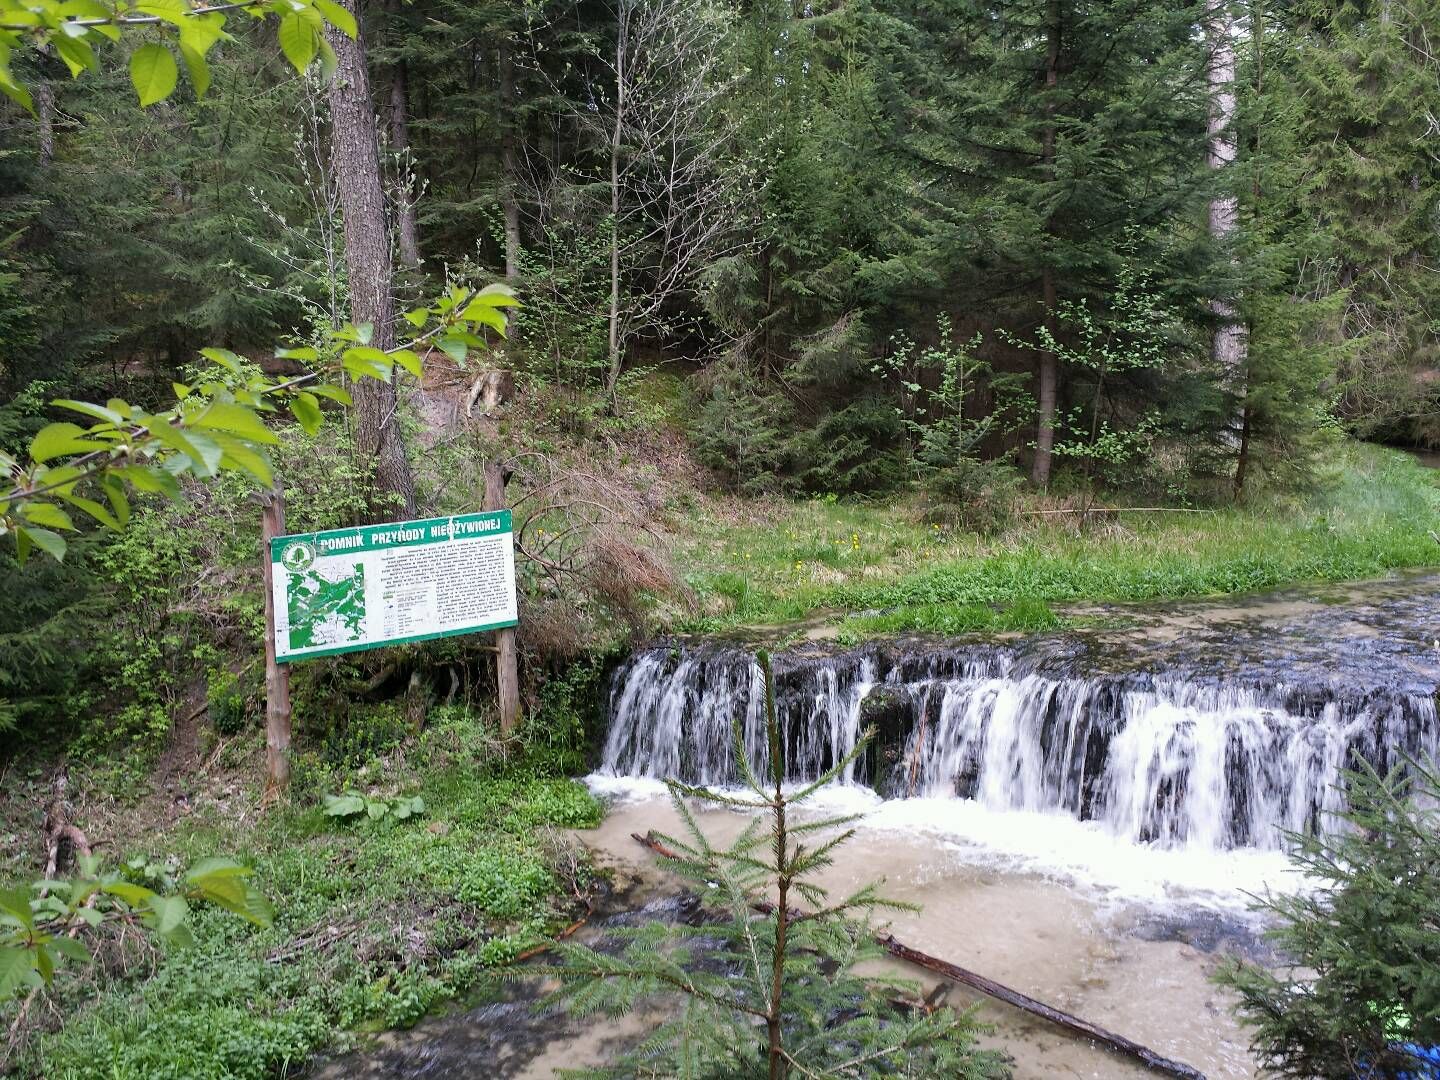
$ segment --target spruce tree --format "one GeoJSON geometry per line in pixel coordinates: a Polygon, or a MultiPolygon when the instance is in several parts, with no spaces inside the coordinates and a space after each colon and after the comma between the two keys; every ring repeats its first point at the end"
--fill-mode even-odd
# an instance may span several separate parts
{"type": "Polygon", "coordinates": [[[784,742],[775,711],[773,676],[768,655],[761,653],[767,750],[761,772],[752,768],[739,719],[734,730],[734,758],[744,791],[725,794],[668,780],[672,800],[686,827],[686,838],[659,837],[668,867],[690,882],[716,916],[696,926],[655,923],[612,932],[620,949],[557,942],[562,963],[549,969],[563,984],[551,1000],[578,1014],[628,1012],[644,999],[678,994],[682,1008],[634,1051],[595,1075],[622,1077],[641,1075],[719,1078],[938,1077],[972,1080],[1008,1075],[996,1055],[975,1048],[976,1024],[970,1014],[908,1006],[895,1000],[907,988],[894,980],[858,974],[857,966],[882,956],[865,921],[889,904],[870,886],[836,899],[814,880],[852,833],[853,818],[798,818],[793,810],[840,776],[865,748],[865,740],[821,777],[797,790],[786,790],[784,742]],[[755,814],[753,821],[728,848],[711,844],[686,800],[755,814]]]}

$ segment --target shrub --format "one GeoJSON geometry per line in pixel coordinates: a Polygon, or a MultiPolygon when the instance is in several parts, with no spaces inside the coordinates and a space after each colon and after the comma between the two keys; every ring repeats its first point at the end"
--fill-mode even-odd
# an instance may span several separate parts
{"type": "Polygon", "coordinates": [[[1270,936],[1288,963],[1280,972],[1240,961],[1222,970],[1218,979],[1240,995],[1239,1013],[1253,1031],[1254,1047],[1263,1064],[1277,1075],[1307,1080],[1346,1080],[1431,1075],[1418,1069],[1418,1049],[1440,1046],[1440,821],[1440,777],[1433,767],[1410,763],[1383,777],[1363,763],[1347,777],[1350,809],[1341,815],[1340,830],[1321,836],[1293,836],[1292,863],[1305,873],[1312,888],[1293,896],[1269,897],[1260,907],[1280,920],[1270,936]]]}

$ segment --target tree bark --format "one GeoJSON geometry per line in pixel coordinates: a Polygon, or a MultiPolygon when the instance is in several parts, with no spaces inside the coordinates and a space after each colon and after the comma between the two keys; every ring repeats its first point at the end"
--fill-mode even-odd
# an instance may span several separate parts
{"type": "Polygon", "coordinates": [[[42,167],[48,167],[53,161],[55,146],[54,123],[55,106],[53,89],[49,80],[42,75],[34,84],[34,100],[35,114],[38,127],[38,164],[42,167]]]}
{"type": "Polygon", "coordinates": [[[411,267],[420,266],[421,256],[416,208],[415,178],[412,172],[412,160],[409,151],[408,110],[408,73],[405,61],[401,60],[392,65],[390,85],[390,124],[391,146],[396,155],[398,172],[396,193],[397,211],[397,245],[401,263],[411,267]]]}
{"type": "Polygon", "coordinates": [[[509,43],[502,40],[499,47],[499,78],[501,138],[501,200],[504,223],[505,261],[505,277],[513,282],[520,276],[519,263],[521,242],[518,191],[517,143],[513,113],[515,101],[514,67],[509,43]]]}
{"type": "MultiPolygon", "coordinates": [[[[520,699],[518,669],[518,653],[516,631],[512,626],[495,630],[497,699],[501,734],[507,736],[514,732],[520,719],[520,699]]],[[[499,462],[492,460],[485,464],[485,488],[483,508],[486,512],[505,509],[505,471],[499,462]]]]}
{"type": "Polygon", "coordinates": [[[266,720],[266,799],[273,799],[282,795],[288,787],[291,772],[290,753],[292,722],[288,667],[276,661],[276,618],[273,570],[270,541],[285,533],[284,491],[277,482],[269,495],[264,498],[262,513],[261,551],[265,622],[266,720]]]}
{"type": "MultiPolygon", "coordinates": [[[[366,68],[363,29],[354,40],[330,26],[326,32],[337,57],[337,70],[328,89],[332,128],[331,155],[339,191],[344,224],[345,253],[352,322],[372,325],[371,346],[386,350],[395,346],[395,308],[390,240],[385,219],[385,200],[376,117],[366,68]]],[[[352,389],[355,450],[373,476],[371,511],[378,518],[416,515],[414,483],[396,415],[398,402],[394,385],[367,378],[356,381],[352,389]]],[[[347,8],[358,18],[358,0],[343,0],[347,8]]]]}
{"type": "Polygon", "coordinates": [[[620,160],[625,118],[627,74],[625,68],[626,40],[629,24],[627,7],[622,3],[619,10],[616,47],[616,104],[610,147],[610,287],[608,323],[608,348],[609,364],[606,389],[613,406],[623,365],[623,343],[620,331],[620,213],[621,209],[620,160]]]}
{"type": "MultiPolygon", "coordinates": [[[[1038,361],[1038,411],[1035,455],[1032,464],[1032,481],[1039,486],[1048,486],[1053,451],[1058,395],[1058,359],[1053,349],[1040,350],[1038,361]]],[[[1047,99],[1045,106],[1046,123],[1042,131],[1041,168],[1046,181],[1053,181],[1055,175],[1056,135],[1054,91],[1058,88],[1062,25],[1061,0],[1046,0],[1047,40],[1045,83],[1047,99]]],[[[1045,324],[1052,336],[1057,333],[1056,309],[1058,301],[1052,260],[1051,239],[1054,221],[1047,220],[1042,273],[1042,301],[1045,324]]]]}
{"type": "MultiPolygon", "coordinates": [[[[1213,0],[1206,12],[1205,35],[1211,53],[1208,71],[1210,105],[1207,129],[1208,140],[1207,165],[1218,172],[1227,168],[1236,160],[1238,145],[1234,126],[1237,107],[1235,88],[1236,64],[1233,23],[1228,0],[1213,0]]],[[[1243,381],[1248,349],[1248,329],[1240,318],[1233,298],[1221,297],[1212,302],[1211,309],[1216,321],[1212,339],[1212,358],[1220,373],[1223,385],[1238,397],[1243,395],[1243,381]]],[[[1225,247],[1232,243],[1238,224],[1238,201],[1233,192],[1221,191],[1210,200],[1208,218],[1209,233],[1216,244],[1225,247]]],[[[1233,445],[1238,438],[1239,408],[1230,420],[1229,433],[1233,445]]]]}

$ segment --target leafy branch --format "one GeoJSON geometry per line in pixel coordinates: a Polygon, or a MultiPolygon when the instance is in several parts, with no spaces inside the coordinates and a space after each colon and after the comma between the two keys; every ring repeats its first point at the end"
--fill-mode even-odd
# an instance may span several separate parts
{"type": "Polygon", "coordinates": [[[112,531],[123,531],[130,514],[130,491],[178,497],[180,476],[209,479],[225,471],[242,472],[266,488],[273,483],[267,447],[279,441],[262,418],[284,407],[309,435],[323,425],[322,398],[348,407],[352,400],[344,383],[368,378],[390,382],[397,368],[419,378],[425,356],[436,347],[461,364],[472,348],[484,347],[483,328],[506,333],[506,309],[518,304],[510,288],[496,283],[475,291],[451,284],[437,301],[404,315],[415,336],[391,350],[371,346],[372,326],[347,326],[332,333],[322,348],[307,346],[277,350],[276,355],[310,367],[304,374],[278,382],[248,371],[244,359],[226,349],[202,348],[201,355],[219,369],[214,377],[194,385],[173,383],[176,406],[154,414],[116,397],[103,404],[64,399],[51,404],[97,421],[85,428],[68,420],[49,424],[34,436],[25,462],[0,452],[0,475],[11,482],[0,490],[0,537],[13,533],[22,563],[36,547],[59,561],[67,548],[63,533],[77,530],[70,511],[77,510],[112,531]]]}
{"type": "Polygon", "coordinates": [[[68,880],[39,880],[30,886],[0,890],[0,1001],[50,984],[58,964],[65,960],[88,962],[93,952],[80,938],[110,924],[137,925],[169,943],[183,947],[194,941],[187,923],[191,902],[209,902],[258,926],[269,927],[273,919],[273,908],[248,880],[253,871],[227,859],[210,858],[193,865],[174,891],[160,892],[127,879],[117,870],[102,872],[98,856],[79,856],[79,875],[68,880]]]}
{"type": "Polygon", "coordinates": [[[174,47],[148,40],[131,53],[128,72],[142,107],[166,100],[177,87],[179,68],[174,52],[179,52],[197,96],[203,96],[211,83],[206,56],[218,42],[233,39],[225,29],[229,13],[241,13],[255,20],[277,17],[280,50],[299,73],[318,60],[327,80],[336,68],[336,57],[323,32],[327,23],[353,39],[358,31],[353,14],[337,0],[240,0],[231,3],[195,4],[185,0],[36,0],[0,0],[0,91],[33,112],[35,107],[29,90],[13,75],[10,59],[18,49],[59,56],[75,79],[83,72],[100,70],[96,47],[122,40],[122,30],[151,26],[174,36],[174,47]]]}

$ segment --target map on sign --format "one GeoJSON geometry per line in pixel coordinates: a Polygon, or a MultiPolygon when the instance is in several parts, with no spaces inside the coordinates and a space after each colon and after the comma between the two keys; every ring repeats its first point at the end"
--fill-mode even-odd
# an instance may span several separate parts
{"type": "Polygon", "coordinates": [[[288,597],[289,645],[291,650],[352,644],[364,640],[365,593],[364,565],[360,563],[342,563],[322,570],[310,569],[291,576],[288,597]]]}
{"type": "Polygon", "coordinates": [[[271,541],[277,660],[286,661],[512,626],[517,622],[512,528],[509,510],[279,537],[271,541]]]}

